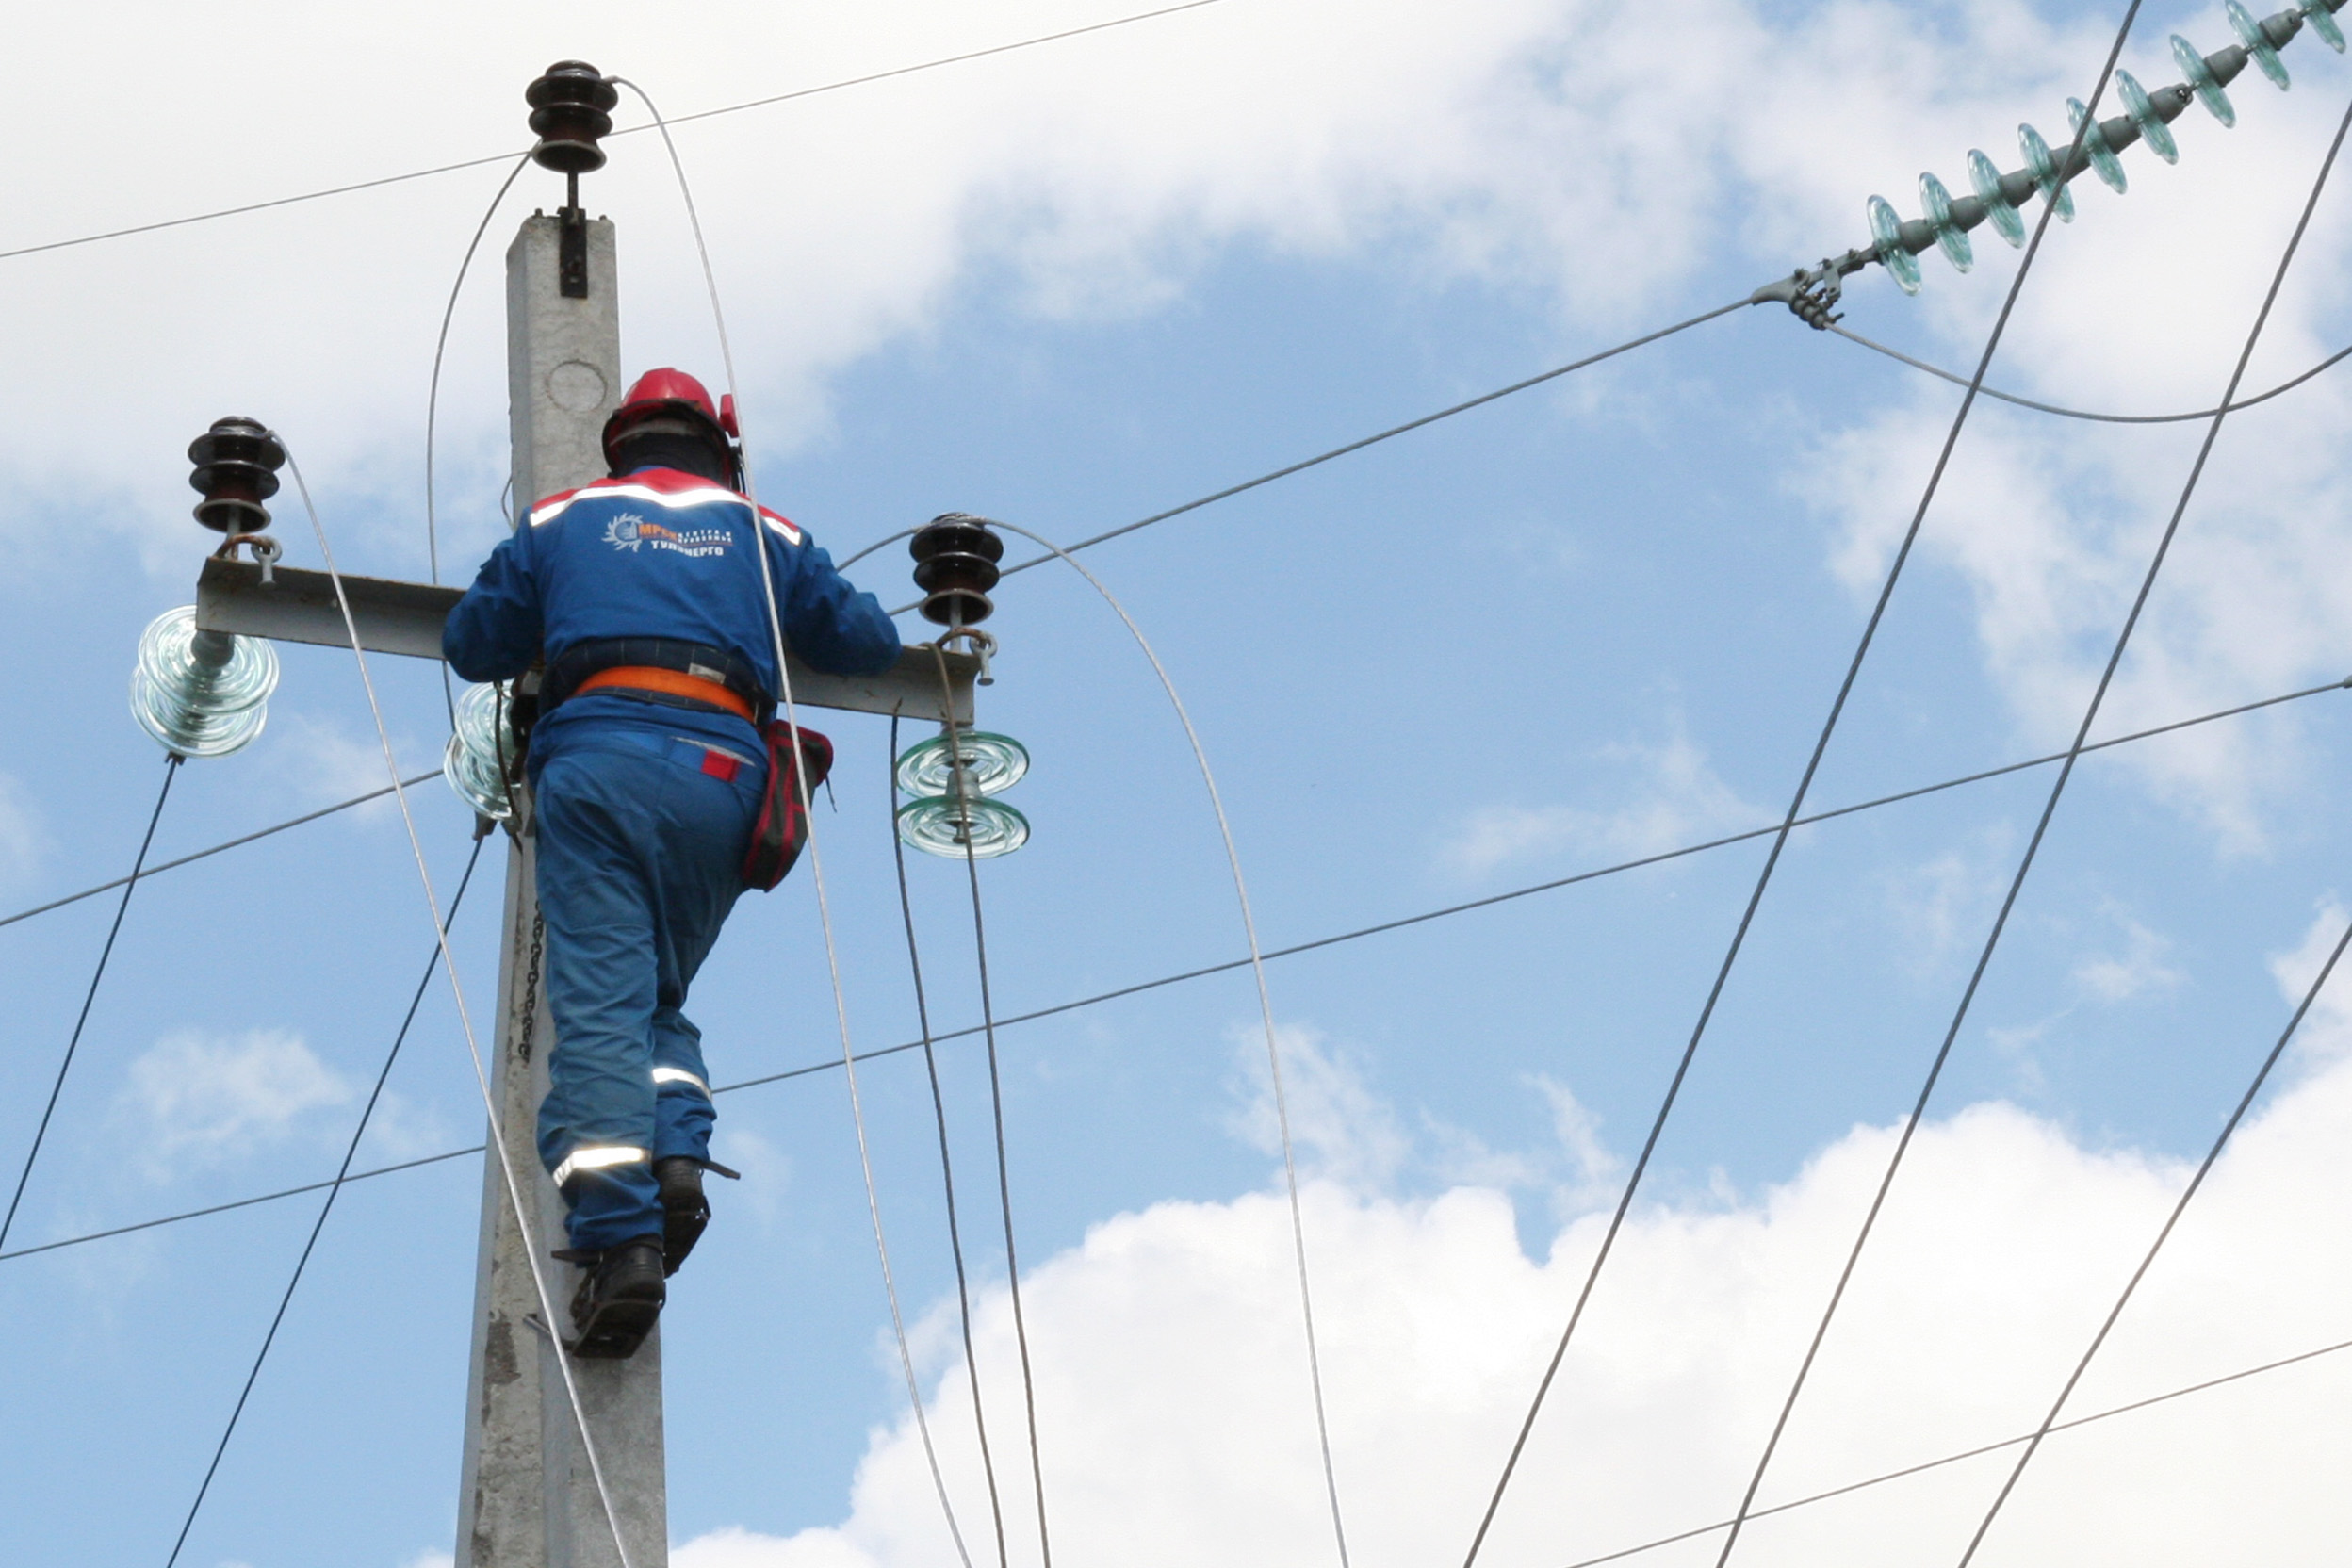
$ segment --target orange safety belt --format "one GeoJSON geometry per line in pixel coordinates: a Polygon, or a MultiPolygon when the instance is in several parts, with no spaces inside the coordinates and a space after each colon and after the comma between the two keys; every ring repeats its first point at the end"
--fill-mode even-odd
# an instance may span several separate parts
{"type": "Polygon", "coordinates": [[[635,689],[692,699],[724,709],[749,722],[754,722],[753,707],[747,700],[723,684],[680,672],[658,667],[623,665],[605,669],[584,679],[574,691],[575,696],[600,688],[635,689]]]}

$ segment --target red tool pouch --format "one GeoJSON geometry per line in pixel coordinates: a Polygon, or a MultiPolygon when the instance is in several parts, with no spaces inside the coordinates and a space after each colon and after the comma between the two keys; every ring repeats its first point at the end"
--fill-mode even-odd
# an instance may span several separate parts
{"type": "Polygon", "coordinates": [[[803,795],[811,798],[829,774],[834,756],[832,743],[823,734],[802,726],[798,730],[799,746],[795,757],[791,725],[778,719],[766,727],[769,764],[766,791],[741,872],[744,888],[764,891],[776,887],[792,867],[808,838],[809,825],[803,795]]]}

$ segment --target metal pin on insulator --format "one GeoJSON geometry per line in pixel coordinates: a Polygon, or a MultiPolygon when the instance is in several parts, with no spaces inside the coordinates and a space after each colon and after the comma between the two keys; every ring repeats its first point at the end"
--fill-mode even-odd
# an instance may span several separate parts
{"type": "Polygon", "coordinates": [[[189,445],[188,456],[194,466],[188,483],[204,498],[194,509],[194,516],[206,527],[233,536],[261,532],[271,519],[265,502],[279,491],[276,470],[286,462],[285,449],[264,424],[251,418],[233,416],[214,421],[208,432],[189,445]]]}
{"type": "Polygon", "coordinates": [[[526,90],[526,99],[531,108],[529,126],[540,139],[530,155],[541,166],[571,176],[602,169],[608,157],[598,143],[613,128],[610,112],[617,105],[617,92],[591,64],[577,60],[558,61],[526,90]]]}
{"type": "Polygon", "coordinates": [[[923,617],[938,625],[953,628],[974,626],[988,619],[994,609],[987,592],[1001,579],[998,564],[1004,552],[1003,541],[991,531],[986,519],[958,512],[939,515],[915,532],[909,543],[909,552],[916,563],[913,580],[925,596],[921,607],[923,617]]]}

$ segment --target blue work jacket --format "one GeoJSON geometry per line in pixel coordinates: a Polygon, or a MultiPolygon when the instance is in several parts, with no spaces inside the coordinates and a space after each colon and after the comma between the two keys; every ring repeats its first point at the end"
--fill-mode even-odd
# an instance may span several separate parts
{"type": "MultiPolygon", "coordinates": [[[[648,467],[550,497],[531,508],[523,525],[498,546],[446,622],[442,649],[452,669],[470,681],[519,677],[543,653],[551,664],[582,641],[620,637],[662,637],[717,647],[746,661],[773,696],[779,689],[754,533],[767,550],[784,638],[792,655],[818,671],[869,675],[889,667],[902,649],[896,629],[873,595],[854,589],[802,530],[779,514],[753,503],[714,482],[673,469],[648,467]]],[[[551,742],[566,723],[602,714],[631,717],[645,705],[594,692],[565,702],[536,735],[551,742]]],[[[719,731],[750,727],[731,715],[710,715],[719,731]]],[[[671,710],[664,720],[706,717],[671,710]]]]}

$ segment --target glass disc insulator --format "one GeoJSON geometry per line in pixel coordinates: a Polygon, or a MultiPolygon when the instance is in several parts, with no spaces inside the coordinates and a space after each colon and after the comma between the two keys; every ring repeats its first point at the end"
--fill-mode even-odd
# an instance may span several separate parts
{"type": "Polygon", "coordinates": [[[2023,245],[2026,236],[2025,225],[2019,213],[2001,191],[2000,171],[1981,150],[1971,150],[1968,157],[1972,188],[1985,209],[1988,220],[2002,238],[2015,249],[2023,245]]]}
{"type": "Polygon", "coordinates": [[[1921,273],[1915,256],[1901,242],[1901,219],[1883,197],[1872,195],[1869,200],[1867,209],[1870,225],[1877,245],[1878,257],[1903,291],[1909,295],[1919,294],[1921,284],[1921,273]]]}
{"type": "Polygon", "coordinates": [[[2146,144],[2168,164],[2178,162],[2178,147],[2167,126],[2157,112],[2145,89],[2128,71],[2119,69],[2114,74],[2118,95],[2146,144]]]}
{"type": "Polygon", "coordinates": [[[929,854],[953,858],[987,858],[1012,853],[1026,843],[1031,829],[1024,816],[1009,805],[984,797],[961,800],[945,797],[932,797],[910,802],[896,812],[897,831],[906,844],[929,854]]]}
{"type": "Polygon", "coordinates": [[[2055,156],[2038,131],[2030,123],[2020,123],[2019,128],[2019,144],[2029,171],[2060,220],[2071,222],[2075,209],[2067,185],[2058,178],[2055,156]]]}
{"type": "MultiPolygon", "coordinates": [[[[1019,782],[1027,773],[1031,759],[1022,744],[1007,735],[962,729],[956,737],[967,792],[981,796],[990,796],[1019,782]]],[[[900,792],[911,797],[951,796],[958,792],[947,736],[943,734],[910,746],[897,760],[896,776],[900,792]]]]}
{"type": "Polygon", "coordinates": [[[2193,90],[2201,105],[2226,127],[2235,127],[2234,108],[2226,92],[2202,57],[2187,40],[2178,33],[2170,37],[2171,51],[2184,79],[2193,90]]]}
{"type": "Polygon", "coordinates": [[[2103,182],[2119,195],[2128,191],[2128,180],[2124,170],[2099,125],[2089,120],[2089,110],[2080,100],[2069,98],[2067,102],[2068,119],[2094,171],[2103,182]]]}
{"type": "Polygon", "coordinates": [[[1935,230],[1936,242],[1946,258],[1958,271],[1967,272],[1973,265],[1972,247],[1966,233],[1953,223],[1950,193],[1938,177],[1931,172],[1922,172],[1919,180],[1924,216],[1935,230]]]}

